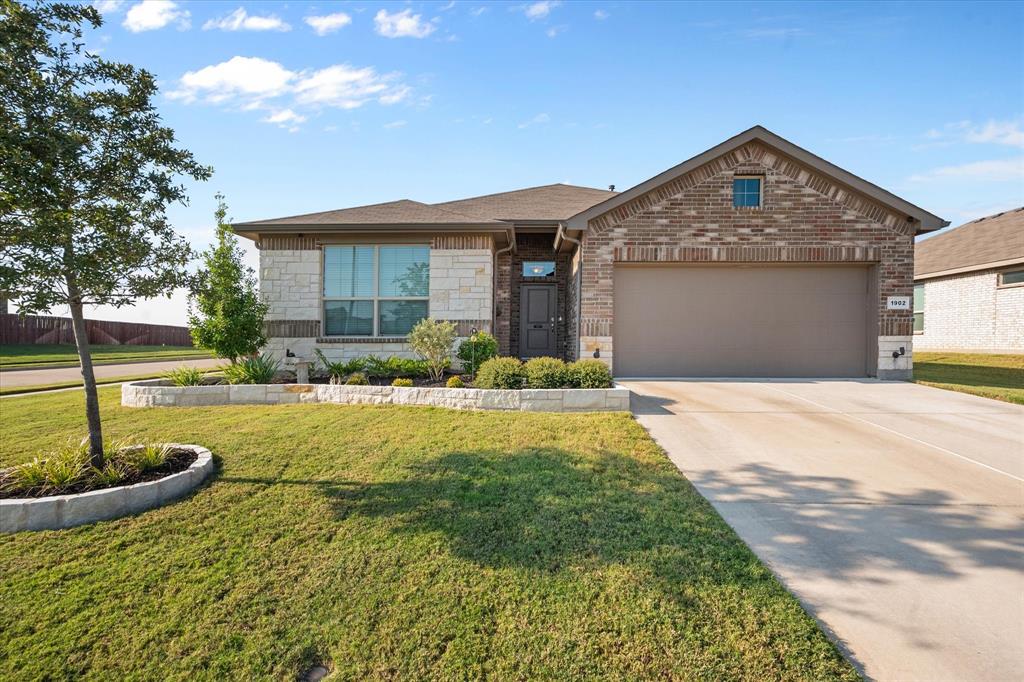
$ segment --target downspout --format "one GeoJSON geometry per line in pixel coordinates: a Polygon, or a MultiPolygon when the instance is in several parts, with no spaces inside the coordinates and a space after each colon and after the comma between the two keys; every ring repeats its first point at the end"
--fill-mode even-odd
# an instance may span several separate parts
{"type": "Polygon", "coordinates": [[[498,285],[497,281],[498,275],[498,266],[499,256],[514,250],[516,246],[514,227],[508,231],[509,241],[509,245],[494,252],[494,258],[492,270],[492,334],[497,338],[497,301],[496,297],[498,289],[498,285]]]}
{"type": "Polygon", "coordinates": [[[582,241],[568,236],[565,232],[565,224],[559,221],[555,242],[556,252],[562,240],[568,241],[577,245],[579,256],[579,266],[576,278],[576,292],[578,299],[578,304],[576,308],[576,319],[577,317],[576,329],[577,335],[575,347],[573,351],[575,358],[579,358],[580,345],[582,336],[581,322],[582,318],[582,282],[583,258],[582,241]]]}

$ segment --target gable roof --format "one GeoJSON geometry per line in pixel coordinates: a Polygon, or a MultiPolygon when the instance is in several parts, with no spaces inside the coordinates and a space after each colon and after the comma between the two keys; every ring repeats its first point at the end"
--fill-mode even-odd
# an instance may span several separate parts
{"type": "Polygon", "coordinates": [[[397,201],[265,220],[236,223],[232,226],[238,228],[287,226],[300,227],[308,227],[338,225],[412,225],[435,224],[471,225],[484,224],[500,224],[499,221],[461,214],[412,200],[404,199],[397,201]]]}
{"type": "Polygon", "coordinates": [[[922,240],[915,244],[915,279],[980,270],[1017,263],[1024,263],[1024,207],[1022,207],[973,221],[941,234],[922,240]]]}
{"type": "Polygon", "coordinates": [[[434,204],[428,204],[406,199],[390,202],[271,219],[234,223],[233,228],[245,237],[265,228],[273,231],[288,228],[368,227],[377,228],[413,226],[452,226],[509,227],[509,222],[555,222],[566,219],[592,205],[615,195],[615,192],[562,184],[554,184],[434,204]]]}
{"type": "Polygon", "coordinates": [[[589,221],[650,192],[675,179],[692,171],[717,158],[755,140],[774,148],[797,161],[831,178],[855,192],[865,196],[899,214],[905,215],[918,223],[916,232],[921,233],[947,226],[949,222],[906,201],[877,186],[842,169],[758,125],[751,128],[702,153],[572,217],[568,222],[569,229],[585,230],[589,221]]]}
{"type": "Polygon", "coordinates": [[[553,221],[566,220],[594,205],[617,195],[614,191],[557,183],[436,204],[433,206],[479,217],[510,221],[553,221]]]}

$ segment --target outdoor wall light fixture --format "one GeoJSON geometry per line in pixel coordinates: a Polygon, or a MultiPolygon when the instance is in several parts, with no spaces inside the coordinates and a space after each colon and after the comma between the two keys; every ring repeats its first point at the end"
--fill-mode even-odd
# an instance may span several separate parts
{"type": "Polygon", "coordinates": [[[901,347],[897,350],[893,350],[892,355],[893,359],[897,359],[902,356],[905,355],[905,347],[901,347]]]}
{"type": "Polygon", "coordinates": [[[600,347],[596,347],[593,353],[593,357],[596,358],[600,358],[600,347]]]}

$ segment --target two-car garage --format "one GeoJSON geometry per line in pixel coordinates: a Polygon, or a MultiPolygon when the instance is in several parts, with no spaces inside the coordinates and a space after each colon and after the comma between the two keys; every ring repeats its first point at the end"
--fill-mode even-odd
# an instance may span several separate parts
{"type": "Polygon", "coordinates": [[[875,308],[867,303],[876,300],[871,267],[860,265],[689,265],[621,264],[614,267],[614,364],[617,377],[862,377],[873,373],[877,321],[875,308]]]}

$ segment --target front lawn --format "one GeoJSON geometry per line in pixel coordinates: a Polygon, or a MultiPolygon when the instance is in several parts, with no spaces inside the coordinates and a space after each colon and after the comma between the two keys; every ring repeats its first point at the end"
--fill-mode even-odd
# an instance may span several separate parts
{"type": "MultiPolygon", "coordinates": [[[[317,661],[328,665],[337,679],[856,679],[856,673],[800,607],[627,414],[566,415],[451,411],[429,408],[318,405],[120,409],[117,388],[100,390],[108,435],[204,444],[221,459],[214,480],[186,500],[139,516],[72,529],[0,537],[0,678],[189,679],[293,679],[317,661]]],[[[0,404],[0,463],[12,464],[84,433],[80,391],[4,399],[0,404]]]]}
{"type": "Polygon", "coordinates": [[[1024,354],[1012,355],[953,353],[914,352],[914,380],[919,383],[1024,405],[1024,354]]]}
{"type": "MultiPolygon", "coordinates": [[[[62,344],[24,344],[20,345],[0,345],[0,369],[29,368],[42,368],[66,365],[77,365],[79,361],[75,346],[62,344]]],[[[107,364],[211,357],[208,351],[187,346],[154,346],[108,345],[97,344],[91,346],[92,360],[97,364],[107,364]]]]}

